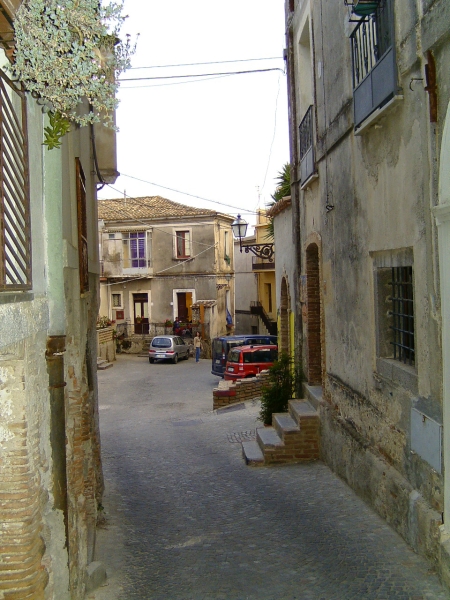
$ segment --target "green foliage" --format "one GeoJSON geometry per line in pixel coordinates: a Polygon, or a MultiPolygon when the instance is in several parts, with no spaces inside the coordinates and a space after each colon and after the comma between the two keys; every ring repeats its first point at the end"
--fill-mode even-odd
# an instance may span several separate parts
{"type": "Polygon", "coordinates": [[[297,387],[301,380],[301,374],[299,369],[295,369],[291,357],[285,353],[281,353],[278,357],[278,359],[269,369],[268,383],[264,385],[261,400],[261,406],[259,418],[266,425],[272,424],[272,413],[286,412],[288,409],[288,402],[295,394],[297,387]]]}
{"type": "Polygon", "coordinates": [[[44,140],[43,144],[47,146],[48,150],[61,147],[61,139],[70,129],[70,122],[58,112],[57,113],[49,112],[49,121],[50,125],[44,128],[44,140]]]}
{"type": "MultiPolygon", "coordinates": [[[[274,193],[272,196],[272,200],[267,206],[269,208],[273,207],[276,203],[283,198],[291,195],[291,170],[290,163],[285,163],[282,169],[278,174],[276,180],[278,184],[274,193]]],[[[273,219],[270,218],[267,227],[267,232],[266,239],[274,240],[274,228],[273,219]]]]}
{"type": "Polygon", "coordinates": [[[113,117],[117,103],[116,94],[118,86],[117,79],[121,72],[130,66],[130,58],[136,49],[127,35],[125,43],[118,39],[120,29],[125,19],[121,14],[124,2],[113,0],[105,7],[97,0],[24,0],[17,12],[14,24],[16,47],[13,75],[22,82],[25,88],[41,101],[54,116],[54,123],[47,128],[45,144],[49,147],[59,147],[61,138],[68,129],[63,120],[83,126],[95,122],[102,122],[107,126],[114,128],[113,117]],[[89,112],[83,111],[80,104],[86,99],[89,104],[89,112]]]}

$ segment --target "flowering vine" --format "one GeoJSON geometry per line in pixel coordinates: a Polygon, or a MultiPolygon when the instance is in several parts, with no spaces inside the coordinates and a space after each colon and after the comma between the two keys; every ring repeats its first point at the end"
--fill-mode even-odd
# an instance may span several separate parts
{"type": "Polygon", "coordinates": [[[132,43],[128,34],[122,42],[118,36],[126,16],[122,16],[123,0],[113,0],[103,7],[98,0],[25,0],[16,13],[15,26],[16,47],[15,54],[14,75],[24,84],[25,88],[44,103],[50,112],[50,126],[46,128],[44,143],[50,148],[59,146],[63,135],[68,131],[70,122],[83,126],[95,122],[102,122],[107,126],[114,128],[113,115],[118,103],[116,97],[118,76],[130,66],[130,59],[137,45],[132,43]],[[90,107],[88,113],[81,108],[81,102],[87,98],[90,107]]]}

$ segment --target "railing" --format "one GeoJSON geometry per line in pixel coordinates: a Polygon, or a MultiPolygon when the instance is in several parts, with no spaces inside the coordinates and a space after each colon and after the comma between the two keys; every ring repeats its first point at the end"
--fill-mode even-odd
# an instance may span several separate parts
{"type": "Polygon", "coordinates": [[[261,303],[258,301],[252,301],[250,307],[251,314],[258,315],[261,319],[266,327],[270,335],[277,335],[277,323],[271,320],[261,303]]]}
{"type": "Polygon", "coordinates": [[[0,69],[0,234],[0,290],[25,290],[31,288],[31,246],[29,190],[28,150],[25,95],[8,78],[0,69]]]}
{"type": "Polygon", "coordinates": [[[313,138],[313,106],[309,106],[299,126],[300,157],[301,173],[301,183],[305,182],[315,172],[313,138]]]}
{"type": "Polygon", "coordinates": [[[381,0],[375,13],[369,17],[361,19],[351,35],[353,76],[355,128],[376,109],[384,104],[395,95],[397,89],[393,21],[393,0],[381,0]]]}
{"type": "Polygon", "coordinates": [[[256,257],[252,257],[252,269],[253,271],[266,270],[274,270],[275,268],[275,263],[273,259],[269,261],[267,260],[256,257]]]}

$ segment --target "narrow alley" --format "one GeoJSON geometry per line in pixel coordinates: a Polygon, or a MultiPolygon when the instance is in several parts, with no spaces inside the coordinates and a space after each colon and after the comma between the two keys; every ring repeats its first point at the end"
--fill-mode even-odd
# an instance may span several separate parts
{"type": "Polygon", "coordinates": [[[259,406],[251,402],[220,412],[213,412],[211,391],[218,379],[210,374],[210,361],[204,359],[197,365],[192,359],[176,364],[151,364],[144,358],[121,355],[112,369],[99,373],[101,435],[106,490],[104,498],[104,522],[98,531],[96,558],[106,564],[108,583],[87,597],[97,600],[256,600],[445,599],[449,597],[428,564],[410,550],[399,536],[322,463],[266,468],[248,468],[242,460],[240,440],[249,438],[260,423],[256,421],[259,406]]]}

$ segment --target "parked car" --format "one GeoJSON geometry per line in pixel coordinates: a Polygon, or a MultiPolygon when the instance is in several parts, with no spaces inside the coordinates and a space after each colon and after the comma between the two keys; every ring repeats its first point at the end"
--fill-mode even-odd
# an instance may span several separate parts
{"type": "Polygon", "coordinates": [[[150,344],[149,353],[149,362],[153,364],[155,360],[171,360],[175,365],[179,359],[184,359],[188,360],[190,355],[190,350],[189,345],[186,344],[181,337],[174,335],[160,335],[153,338],[150,344]]]}
{"type": "Polygon", "coordinates": [[[227,357],[231,349],[238,346],[249,345],[264,345],[277,344],[277,337],[275,336],[263,334],[243,334],[243,335],[215,337],[212,342],[212,367],[211,374],[223,377],[224,375],[227,357]]]}
{"type": "Polygon", "coordinates": [[[272,345],[256,346],[250,345],[233,348],[230,352],[226,364],[226,368],[224,376],[224,380],[233,380],[242,379],[255,376],[260,372],[267,369],[272,366],[278,355],[278,349],[276,345],[272,345]]]}

